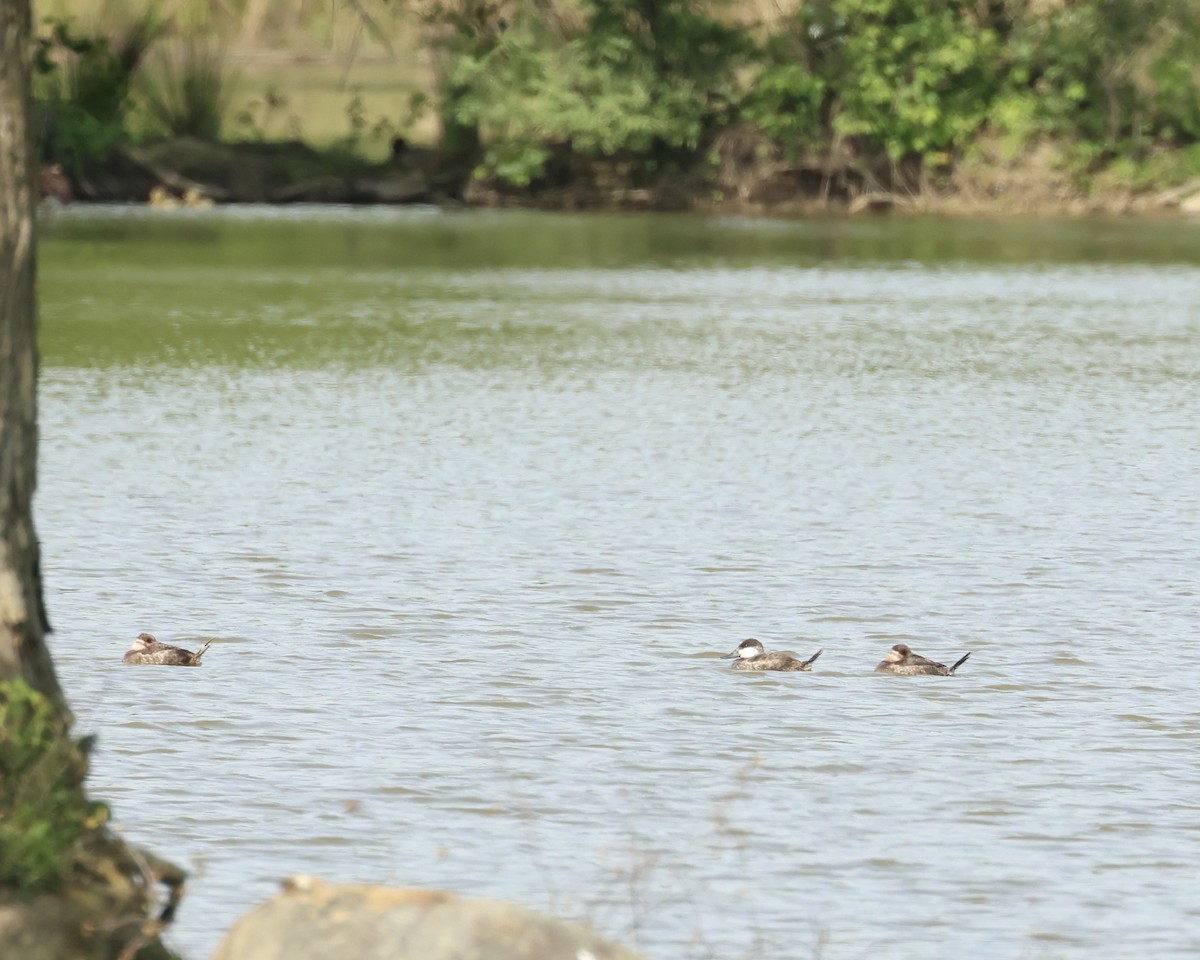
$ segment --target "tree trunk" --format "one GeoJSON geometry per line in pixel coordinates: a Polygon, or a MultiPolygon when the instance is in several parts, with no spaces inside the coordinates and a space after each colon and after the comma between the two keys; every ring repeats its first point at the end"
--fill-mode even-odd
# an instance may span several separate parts
{"type": "Polygon", "coordinates": [[[32,518],[32,499],[36,484],[37,431],[36,426],[37,330],[35,287],[35,186],[30,87],[31,17],[29,0],[0,0],[0,681],[20,677],[67,710],[44,640],[48,627],[42,596],[38,545],[32,518]]]}
{"type": "MultiPolygon", "coordinates": [[[[43,695],[63,717],[63,738],[71,719],[44,640],[48,627],[42,595],[38,544],[32,517],[32,500],[36,484],[37,431],[36,427],[37,345],[34,143],[31,131],[31,0],[0,0],[0,683],[20,679],[43,695]]],[[[52,960],[162,960],[169,955],[157,934],[169,922],[182,891],[184,876],[179,869],[125,843],[100,820],[70,842],[63,890],[31,900],[0,889],[0,956],[52,960]],[[152,917],[157,882],[168,887],[168,898],[157,918],[152,917]]],[[[85,803],[82,780],[87,760],[78,743],[66,744],[78,756],[48,785],[27,772],[44,773],[54,743],[38,741],[45,753],[31,765],[25,763],[16,775],[30,794],[65,783],[85,803]]],[[[38,730],[4,729],[0,744],[38,736],[38,730]]],[[[0,808],[0,824],[13,812],[0,808]]]]}

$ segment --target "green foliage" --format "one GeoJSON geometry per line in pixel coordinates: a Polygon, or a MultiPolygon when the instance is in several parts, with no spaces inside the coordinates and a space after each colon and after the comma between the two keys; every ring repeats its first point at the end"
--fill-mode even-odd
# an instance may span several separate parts
{"type": "Polygon", "coordinates": [[[169,135],[187,135],[211,141],[218,140],[223,117],[229,105],[233,91],[234,80],[223,45],[214,41],[188,36],[159,47],[153,70],[144,73],[140,87],[140,99],[150,125],[157,132],[169,135]]]}
{"type": "Polygon", "coordinates": [[[984,124],[996,87],[999,38],[991,26],[977,22],[976,4],[957,0],[813,0],[802,5],[786,29],[766,44],[764,68],[747,99],[746,113],[767,135],[787,141],[814,142],[834,135],[858,139],[871,148],[882,148],[893,162],[959,148],[984,124]]]}
{"type": "Polygon", "coordinates": [[[980,4],[970,0],[810,0],[764,44],[760,70],[746,97],[744,112],[768,136],[786,146],[827,145],[840,137],[862,150],[882,149],[892,161],[960,154],[986,125],[999,134],[1004,152],[1014,155],[1039,136],[1048,135],[1069,146],[1077,163],[1083,167],[1118,156],[1147,157],[1162,143],[1180,146],[1200,141],[1200,6],[1191,0],[1083,0],[1050,5],[1019,2],[980,4]]]}
{"type": "Polygon", "coordinates": [[[785,41],[769,45],[768,54],[771,58],[763,69],[745,104],[744,113],[767,137],[790,147],[815,145],[825,138],[827,132],[824,122],[832,92],[827,80],[805,63],[787,55],[788,49],[794,45],[785,41]]]}
{"type": "Polygon", "coordinates": [[[35,93],[44,110],[53,114],[55,128],[55,151],[59,160],[76,174],[106,156],[112,148],[126,138],[125,125],[131,83],[149,48],[162,34],[164,27],[152,11],[148,11],[118,29],[112,37],[78,35],[68,19],[47,19],[48,32],[36,38],[33,60],[36,74],[35,93]]]}
{"type": "Polygon", "coordinates": [[[84,835],[107,820],[107,807],[87,800],[82,787],[87,765],[85,742],[71,740],[65,719],[52,703],[20,679],[0,684],[0,886],[27,895],[58,889],[76,867],[84,835]]]}
{"type": "Polygon", "coordinates": [[[1027,14],[1016,22],[1011,40],[1013,66],[1007,86],[1018,95],[1032,95],[1037,103],[1036,126],[1043,132],[1077,138],[1081,155],[1094,158],[1144,152],[1160,142],[1183,144],[1200,140],[1200,98],[1196,97],[1200,71],[1200,8],[1191,0],[1084,0],[1056,7],[1040,17],[1027,14]]]}
{"type": "Polygon", "coordinates": [[[128,137],[122,124],[102,121],[74,103],[64,102],[57,104],[41,104],[41,109],[52,113],[54,120],[54,157],[68,170],[77,175],[109,155],[115,147],[127,141],[128,137]]]}
{"type": "Polygon", "coordinates": [[[1041,119],[1041,106],[1037,97],[1028,90],[1007,89],[1001,91],[993,103],[988,123],[998,135],[1004,160],[1012,160],[1044,131],[1041,119]]]}
{"type": "MultiPolygon", "coordinates": [[[[441,122],[443,171],[456,183],[471,170],[520,188],[591,177],[640,185],[667,170],[701,171],[718,130],[754,127],[767,139],[762,156],[818,151],[866,176],[907,175],[954,161],[987,134],[1011,159],[1042,137],[1066,148],[1080,175],[1118,164],[1121,181],[1135,182],[1173,166],[1163,155],[1200,143],[1200,2],[1191,0],[803,0],[788,14],[748,24],[749,7],[683,0],[423,0],[405,9],[425,22],[437,79],[434,101],[441,122]]],[[[49,20],[35,50],[38,98],[56,122],[55,157],[78,176],[129,137],[131,86],[145,55],[166,28],[151,11],[102,36],[84,36],[68,19],[49,20]]],[[[215,45],[184,41],[162,57],[168,68],[143,90],[150,131],[217,139],[231,92],[224,58],[215,45]]],[[[234,118],[234,129],[259,140],[302,134],[285,95],[271,89],[234,118]]],[[[425,106],[414,100],[407,116],[369,120],[364,96],[351,90],[346,111],[349,132],[336,149],[352,151],[400,132],[425,106]]],[[[361,27],[388,47],[383,14],[403,19],[398,7],[382,0],[358,14],[361,27]]]]}
{"type": "Polygon", "coordinates": [[[636,156],[643,166],[651,169],[699,146],[703,133],[729,114],[737,94],[732,67],[747,45],[737,31],[698,13],[684,0],[583,0],[581,24],[552,21],[539,9],[522,6],[513,25],[498,24],[495,34],[475,32],[448,75],[450,120],[482,132],[485,172],[516,185],[525,186],[543,175],[548,159],[561,149],[586,157],[636,156]]]}
{"type": "Polygon", "coordinates": [[[1117,182],[1135,190],[1152,189],[1161,189],[1165,186],[1184,184],[1200,177],[1200,142],[1183,148],[1155,151],[1144,157],[1116,157],[1108,170],[1109,176],[1117,182]]]}

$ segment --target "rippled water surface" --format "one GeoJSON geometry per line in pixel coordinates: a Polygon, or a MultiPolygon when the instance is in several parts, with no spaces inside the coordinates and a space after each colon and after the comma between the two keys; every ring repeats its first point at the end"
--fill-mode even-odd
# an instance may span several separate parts
{"type": "Polygon", "coordinates": [[[316,211],[173,217],[118,211],[63,216],[42,243],[42,459],[37,509],[57,665],[81,725],[101,738],[92,783],[126,834],[194,872],[171,942],[193,960],[205,958],[229,924],[289,875],[452,888],[584,919],[656,959],[1191,958],[1200,953],[1200,717],[1194,668],[1200,536],[1200,226],[1180,224],[789,223],[718,219],[316,211]],[[825,648],[812,674],[740,674],[716,658],[748,635],[802,655],[825,648]],[[120,654],[142,629],[190,647],[215,639],[200,670],[123,667],[120,654]],[[890,678],[871,668],[898,641],[945,662],[973,653],[955,678],[890,678]]]}

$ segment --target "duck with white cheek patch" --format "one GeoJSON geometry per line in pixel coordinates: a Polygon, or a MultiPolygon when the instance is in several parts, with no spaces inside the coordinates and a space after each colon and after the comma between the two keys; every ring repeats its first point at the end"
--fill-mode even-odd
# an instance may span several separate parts
{"type": "Polygon", "coordinates": [[[752,638],[743,641],[732,651],[720,659],[734,659],[733,669],[755,671],[811,671],[811,666],[824,650],[820,649],[808,659],[803,661],[788,654],[777,652],[767,652],[760,641],[752,638]]]}

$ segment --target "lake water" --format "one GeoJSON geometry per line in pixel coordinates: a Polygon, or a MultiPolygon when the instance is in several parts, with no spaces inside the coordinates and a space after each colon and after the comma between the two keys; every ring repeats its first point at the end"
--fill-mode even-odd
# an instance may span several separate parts
{"type": "Polygon", "coordinates": [[[194,216],[76,210],[51,223],[42,244],[42,459],[37,506],[56,662],[82,730],[100,734],[91,785],[127,836],[193,871],[170,943],[201,960],[235,919],[297,871],[339,880],[448,888],[582,919],[658,960],[1193,958],[1200,952],[1200,703],[1194,666],[1200,562],[1200,224],[1112,222],[1018,224],[364,211],[217,211],[194,216]],[[741,674],[717,658],[749,635],[804,656],[825,648],[812,674],[741,674]],[[189,647],[214,638],[201,670],[123,667],[120,655],[141,630],[189,647]],[[893,678],[871,670],[899,641],[946,663],[973,652],[954,678],[893,678]]]}

